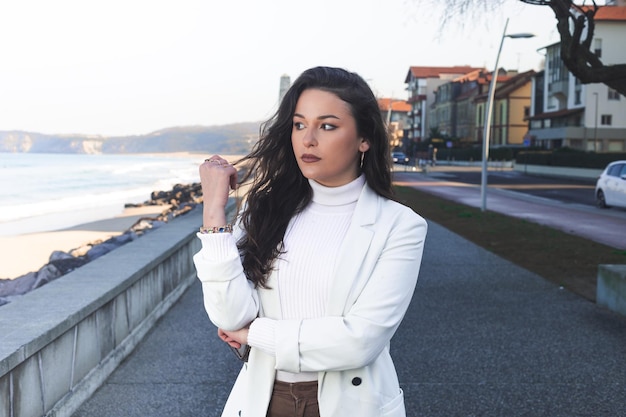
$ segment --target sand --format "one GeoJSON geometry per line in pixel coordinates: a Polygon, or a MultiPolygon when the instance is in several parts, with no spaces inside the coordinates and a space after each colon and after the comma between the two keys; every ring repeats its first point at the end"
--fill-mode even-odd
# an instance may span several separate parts
{"type": "MultiPolygon", "coordinates": [[[[58,250],[66,252],[97,240],[105,240],[111,237],[121,234],[134,224],[141,217],[155,217],[169,208],[169,206],[147,206],[135,208],[126,208],[121,215],[112,218],[88,223],[57,231],[26,234],[15,236],[0,236],[0,278],[16,278],[29,272],[38,270],[47,263],[52,252],[58,250]]],[[[211,157],[211,153],[181,152],[163,153],[142,154],[164,157],[197,158],[200,165],[204,159],[211,157]]],[[[242,155],[221,155],[229,161],[234,161],[242,157],[242,155]]]]}
{"type": "Polygon", "coordinates": [[[120,235],[133,225],[137,220],[143,217],[155,217],[167,210],[170,206],[149,206],[128,208],[124,209],[123,213],[113,218],[88,223],[57,231],[36,233],[14,236],[0,236],[0,252],[2,256],[2,262],[0,262],[0,278],[16,278],[29,272],[38,270],[48,262],[50,256],[55,250],[68,251],[86,244],[120,235]]]}

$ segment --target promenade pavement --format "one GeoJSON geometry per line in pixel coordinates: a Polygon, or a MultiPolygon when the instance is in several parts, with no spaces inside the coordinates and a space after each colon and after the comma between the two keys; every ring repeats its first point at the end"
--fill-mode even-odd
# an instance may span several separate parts
{"type": "MultiPolygon", "coordinates": [[[[429,229],[420,277],[412,303],[402,324],[392,341],[392,353],[404,392],[408,416],[440,417],[473,416],[617,417],[626,415],[626,318],[596,305],[475,245],[433,222],[429,222],[429,229]]],[[[200,284],[196,281],[98,391],[75,413],[73,417],[136,416],[218,416],[240,364],[234,355],[217,339],[216,331],[204,312],[200,284]]],[[[413,181],[415,186],[430,182],[423,174],[408,173],[396,176],[397,181],[413,181]]],[[[490,193],[488,209],[497,206],[490,193]]]]}
{"type": "MultiPolygon", "coordinates": [[[[579,204],[565,204],[558,201],[494,187],[488,187],[486,195],[486,209],[548,226],[592,240],[622,250],[626,250],[626,210],[617,208],[603,210],[596,207],[579,204]]],[[[425,173],[400,170],[395,173],[395,182],[400,185],[411,186],[438,196],[470,206],[480,208],[482,204],[480,187],[447,180],[448,176],[446,172],[456,169],[460,170],[467,169],[463,167],[429,167],[429,171],[425,173]]],[[[506,175],[508,171],[496,171],[491,175],[506,175]]]]}

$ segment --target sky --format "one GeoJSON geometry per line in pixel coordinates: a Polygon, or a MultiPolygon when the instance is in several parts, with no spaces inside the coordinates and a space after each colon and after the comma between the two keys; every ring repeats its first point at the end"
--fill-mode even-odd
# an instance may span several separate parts
{"type": "Polygon", "coordinates": [[[275,111],[278,99],[280,77],[287,74],[293,80],[305,69],[319,65],[342,67],[360,74],[379,97],[407,98],[404,81],[410,66],[442,66],[465,65],[493,68],[507,18],[507,34],[530,32],[536,37],[528,39],[505,39],[498,67],[523,71],[542,68],[541,48],[558,41],[553,12],[547,7],[526,5],[516,0],[505,0],[503,6],[479,19],[474,16],[460,17],[441,27],[442,11],[433,0],[240,0],[236,1],[220,0],[22,0],[2,2],[0,6],[0,130],[19,130],[51,134],[139,135],[174,126],[215,125],[266,120],[275,111]]]}

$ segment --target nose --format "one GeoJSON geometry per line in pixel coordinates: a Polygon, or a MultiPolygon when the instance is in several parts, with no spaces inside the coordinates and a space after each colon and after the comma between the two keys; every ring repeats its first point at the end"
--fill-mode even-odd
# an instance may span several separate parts
{"type": "Polygon", "coordinates": [[[310,128],[304,130],[304,134],[302,139],[304,146],[308,148],[309,147],[316,146],[317,142],[315,134],[315,129],[310,129],[310,128]]]}

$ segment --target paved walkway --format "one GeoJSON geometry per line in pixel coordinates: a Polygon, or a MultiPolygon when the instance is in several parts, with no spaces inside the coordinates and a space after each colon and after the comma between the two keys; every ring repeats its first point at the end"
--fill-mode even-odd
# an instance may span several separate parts
{"type": "MultiPolygon", "coordinates": [[[[392,353],[405,394],[408,416],[440,417],[479,416],[613,417],[626,415],[626,318],[610,312],[478,247],[431,222],[420,277],[412,305],[392,342],[392,353]]],[[[159,322],[132,354],[82,408],[73,417],[123,416],[128,417],[218,416],[239,365],[236,358],[218,339],[203,310],[200,286],[197,282],[159,322]]],[[[488,208],[497,205],[490,194],[488,208]]]]}

